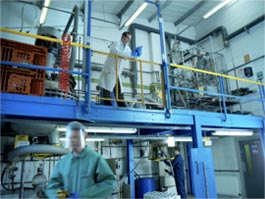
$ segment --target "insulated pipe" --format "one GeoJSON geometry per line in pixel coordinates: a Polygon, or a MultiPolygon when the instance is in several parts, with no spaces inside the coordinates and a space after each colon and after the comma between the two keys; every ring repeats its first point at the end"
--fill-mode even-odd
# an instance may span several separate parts
{"type": "Polygon", "coordinates": [[[69,152],[68,150],[64,148],[51,145],[39,144],[34,145],[23,146],[16,148],[8,153],[8,161],[11,162],[15,162],[23,160],[29,155],[32,154],[47,154],[60,155],[64,155],[68,153],[69,152]]]}
{"type": "MultiPolygon", "coordinates": [[[[158,30],[154,28],[149,27],[135,23],[130,26],[130,30],[132,33],[134,29],[139,29],[145,31],[149,33],[151,32],[159,34],[159,30],[158,30]]],[[[166,32],[165,31],[165,35],[166,39],[168,37],[174,38],[176,36],[176,39],[185,43],[188,43],[190,45],[194,44],[195,40],[194,40],[180,36],[177,36],[174,34],[166,32]]]]}
{"type": "Polygon", "coordinates": [[[194,44],[198,43],[208,37],[214,34],[221,33],[221,35],[222,33],[223,43],[225,47],[229,47],[229,43],[227,30],[224,26],[220,26],[218,27],[212,31],[201,38],[197,40],[192,44],[194,44]]]}
{"type": "Polygon", "coordinates": [[[243,32],[246,32],[244,31],[248,30],[261,22],[263,22],[265,19],[265,15],[263,15],[259,17],[246,25],[240,28],[232,33],[228,35],[227,40],[231,40],[232,39],[243,32]]]}

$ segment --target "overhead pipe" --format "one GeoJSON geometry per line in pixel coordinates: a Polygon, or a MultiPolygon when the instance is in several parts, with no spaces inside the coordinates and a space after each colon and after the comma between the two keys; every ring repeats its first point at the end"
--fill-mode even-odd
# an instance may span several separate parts
{"type": "Polygon", "coordinates": [[[203,5],[207,2],[203,0],[202,0],[199,2],[193,7],[189,10],[182,16],[176,21],[174,23],[175,27],[176,26],[186,19],[187,18],[193,13],[197,10],[203,5]]]}
{"type": "Polygon", "coordinates": [[[119,12],[116,16],[120,19],[121,19],[122,15],[127,11],[134,2],[134,0],[128,0],[126,4],[124,6],[119,12]]]}
{"type": "Polygon", "coordinates": [[[259,17],[254,20],[241,28],[240,28],[232,33],[228,35],[227,40],[231,40],[232,39],[243,32],[244,32],[250,29],[261,22],[263,22],[265,19],[265,15],[263,15],[259,17]]]}
{"type": "Polygon", "coordinates": [[[240,34],[250,29],[261,22],[263,22],[265,18],[265,15],[263,15],[259,17],[246,25],[240,28],[232,33],[228,35],[226,27],[222,26],[220,26],[215,29],[207,34],[201,38],[195,41],[193,44],[195,44],[199,42],[212,35],[216,34],[221,33],[223,38],[223,42],[225,47],[229,47],[229,41],[240,34]]]}
{"type": "MultiPolygon", "coordinates": [[[[133,32],[133,30],[138,29],[145,31],[150,33],[151,32],[159,34],[159,30],[157,29],[142,25],[134,23],[130,27],[130,31],[133,32]]],[[[176,37],[176,39],[185,43],[188,43],[190,45],[194,44],[195,40],[194,40],[180,36],[176,36],[176,35],[171,33],[165,32],[165,36],[166,38],[169,37],[173,38],[176,37]]]]}
{"type": "MultiPolygon", "coordinates": [[[[161,6],[160,10],[161,14],[163,10],[169,6],[172,2],[171,0],[170,0],[168,1],[167,1],[161,6]]],[[[155,12],[152,16],[148,18],[148,22],[150,23],[157,17],[157,13],[155,12]]]]}
{"type": "Polygon", "coordinates": [[[225,47],[229,47],[229,43],[227,30],[226,27],[222,26],[220,26],[218,27],[201,38],[197,40],[192,44],[194,44],[198,43],[206,38],[215,34],[221,33],[222,34],[223,42],[223,43],[225,47]]]}

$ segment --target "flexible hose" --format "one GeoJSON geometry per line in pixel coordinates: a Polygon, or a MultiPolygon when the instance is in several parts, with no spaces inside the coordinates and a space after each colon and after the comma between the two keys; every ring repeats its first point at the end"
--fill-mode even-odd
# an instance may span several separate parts
{"type": "MultiPolygon", "coordinates": [[[[8,191],[15,191],[21,189],[21,187],[18,187],[14,188],[14,179],[12,179],[11,186],[12,184],[12,188],[11,189],[6,186],[7,183],[4,183],[4,178],[7,168],[7,167],[6,165],[2,172],[1,177],[1,184],[4,189],[8,191]]],[[[24,189],[34,189],[31,187],[24,187],[24,189]]]]}

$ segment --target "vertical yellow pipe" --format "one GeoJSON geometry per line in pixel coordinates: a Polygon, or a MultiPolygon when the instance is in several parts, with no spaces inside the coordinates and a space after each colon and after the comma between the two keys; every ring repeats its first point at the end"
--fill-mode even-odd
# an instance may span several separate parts
{"type": "Polygon", "coordinates": [[[141,99],[143,105],[144,103],[144,97],[143,84],[143,80],[142,65],[142,61],[139,61],[140,65],[140,74],[141,88],[141,99]]]}
{"type": "Polygon", "coordinates": [[[250,148],[248,144],[244,145],[245,154],[246,158],[247,171],[249,176],[253,176],[253,170],[252,166],[251,155],[250,148]]]}

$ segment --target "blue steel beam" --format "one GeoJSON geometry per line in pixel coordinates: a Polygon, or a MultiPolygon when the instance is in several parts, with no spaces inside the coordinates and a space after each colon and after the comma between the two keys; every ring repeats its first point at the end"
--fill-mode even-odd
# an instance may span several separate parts
{"type": "Polygon", "coordinates": [[[29,96],[17,94],[2,93],[0,94],[1,102],[1,114],[6,115],[6,117],[15,116],[38,118],[48,119],[65,119],[91,121],[99,123],[120,123],[118,124],[128,123],[132,125],[137,124],[145,126],[159,124],[176,126],[180,125],[189,126],[194,124],[193,116],[195,115],[200,121],[201,127],[219,128],[217,127],[240,128],[250,128],[259,129],[263,128],[263,117],[244,115],[239,115],[227,114],[227,121],[222,121],[222,114],[218,113],[186,110],[173,110],[170,118],[166,118],[163,110],[151,110],[127,108],[118,108],[102,106],[91,104],[91,112],[86,113],[84,109],[84,102],[60,98],[40,96],[29,96]]]}
{"type": "Polygon", "coordinates": [[[260,129],[260,136],[262,149],[263,155],[265,159],[265,117],[263,120],[263,128],[260,129]]]}
{"type": "Polygon", "coordinates": [[[133,141],[131,140],[127,140],[127,163],[128,179],[128,184],[132,185],[131,186],[131,198],[134,199],[135,197],[135,189],[134,172],[134,158],[133,145],[133,141]]]}
{"type": "Polygon", "coordinates": [[[262,105],[263,111],[264,115],[265,113],[265,87],[260,85],[259,86],[259,91],[262,105]]]}
{"type": "MultiPolygon", "coordinates": [[[[90,91],[91,81],[91,50],[90,48],[85,50],[86,52],[86,61],[85,59],[86,67],[86,71],[85,71],[88,75],[89,76],[85,76],[86,91],[85,96],[85,102],[84,109],[86,112],[90,112],[90,105],[91,93],[88,91],[90,91]]],[[[87,17],[86,38],[85,36],[86,41],[85,41],[88,46],[90,46],[91,30],[91,22],[92,4],[92,0],[87,0],[87,12],[86,12],[88,16],[87,17]]]]}
{"type": "Polygon", "coordinates": [[[223,121],[226,121],[227,117],[227,110],[225,100],[224,94],[225,94],[224,86],[223,77],[219,76],[218,78],[219,80],[221,93],[222,95],[221,94],[222,102],[222,106],[224,114],[224,118],[223,121]]]}
{"type": "Polygon", "coordinates": [[[195,148],[203,148],[203,145],[202,132],[200,120],[199,121],[198,117],[194,116],[194,125],[192,126],[192,130],[193,146],[195,148]]]}
{"type": "Polygon", "coordinates": [[[165,34],[164,30],[163,21],[160,11],[160,3],[159,1],[155,2],[147,0],[145,1],[151,4],[154,4],[157,8],[157,13],[159,25],[159,29],[160,43],[161,53],[162,61],[161,68],[163,72],[165,95],[166,111],[165,116],[168,118],[172,117],[171,116],[171,104],[170,89],[168,75],[169,74],[168,70],[169,64],[167,60],[166,50],[165,43],[166,45],[165,38],[165,34]]]}

